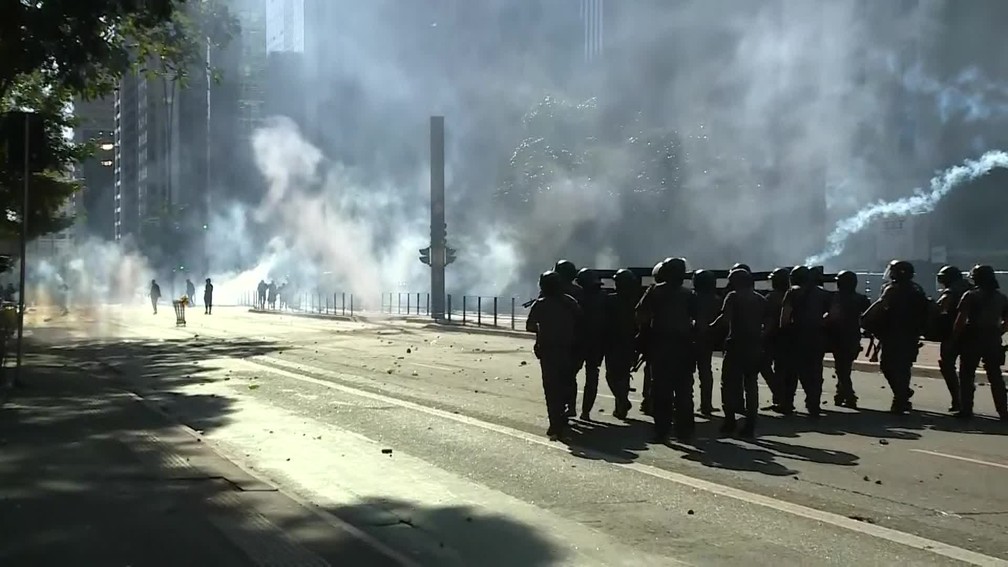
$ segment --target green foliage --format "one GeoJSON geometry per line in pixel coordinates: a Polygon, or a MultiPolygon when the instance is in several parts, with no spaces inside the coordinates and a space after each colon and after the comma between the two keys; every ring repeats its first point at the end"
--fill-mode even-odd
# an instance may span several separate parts
{"type": "MultiPolygon", "coordinates": [[[[42,172],[31,175],[28,223],[30,237],[61,230],[74,221],[60,210],[80,187],[70,177],[71,168],[94,153],[93,144],[76,144],[65,138],[63,133],[77,124],[68,107],[75,98],[88,100],[111,94],[124,74],[134,71],[161,78],[183,87],[189,70],[204,72],[206,46],[218,47],[230,40],[238,26],[222,0],[49,0],[40,1],[4,0],[0,22],[0,112],[25,109],[42,115],[49,159],[42,172]]],[[[0,238],[18,234],[23,179],[19,167],[7,172],[7,160],[0,146],[0,238]]]]}

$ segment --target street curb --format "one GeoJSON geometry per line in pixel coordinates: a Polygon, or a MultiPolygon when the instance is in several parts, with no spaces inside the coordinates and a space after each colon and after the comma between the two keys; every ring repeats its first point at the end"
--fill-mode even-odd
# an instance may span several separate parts
{"type": "MultiPolygon", "coordinates": [[[[504,336],[526,339],[534,339],[534,334],[511,329],[471,326],[473,325],[444,321],[431,321],[422,325],[423,328],[450,332],[489,335],[504,336]]],[[[262,314],[287,315],[298,317],[317,319],[359,321],[366,321],[364,318],[336,315],[304,313],[289,313],[249,309],[250,313],[262,314]]],[[[941,379],[942,375],[939,367],[922,365],[913,365],[913,373],[915,377],[921,377],[941,379]]],[[[880,372],[878,363],[865,360],[854,360],[853,365],[853,370],[861,372],[876,373],[880,372]]],[[[836,365],[832,358],[828,357],[824,359],[824,367],[832,368],[836,365]]],[[[391,318],[408,322],[415,321],[405,316],[398,316],[392,315],[391,318]]],[[[977,375],[978,383],[984,381],[981,375],[977,375]]],[[[716,352],[715,358],[721,358],[716,352]]]]}
{"type": "Polygon", "coordinates": [[[252,308],[247,311],[255,314],[280,316],[284,315],[312,319],[350,321],[358,321],[359,317],[355,315],[345,315],[318,313],[301,313],[266,310],[261,310],[252,308]]]}

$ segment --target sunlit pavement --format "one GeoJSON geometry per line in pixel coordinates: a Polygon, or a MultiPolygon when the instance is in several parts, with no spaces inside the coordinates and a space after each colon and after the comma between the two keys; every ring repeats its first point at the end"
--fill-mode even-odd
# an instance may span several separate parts
{"type": "MultiPolygon", "coordinates": [[[[879,374],[859,372],[854,379],[862,410],[832,409],[819,421],[762,414],[754,442],[718,438],[718,420],[700,420],[697,438],[690,445],[652,446],[647,418],[634,411],[626,423],[610,418],[613,401],[603,383],[592,423],[577,422],[570,445],[548,442],[538,369],[528,338],[451,332],[418,320],[370,318],[364,321],[335,321],[249,313],[246,308],[215,308],[215,314],[189,313],[186,328],[177,328],[170,307],[153,316],[147,308],[115,308],[33,322],[36,339],[62,342],[64,356],[95,358],[94,346],[101,346],[100,363],[141,395],[156,402],[236,461],[339,517],[422,565],[667,565],[674,561],[695,564],[1002,564],[1008,557],[1008,493],[1003,482],[1008,468],[1008,427],[989,418],[994,411],[986,386],[977,390],[977,420],[962,424],[947,416],[948,396],[943,382],[931,378],[915,379],[914,415],[899,418],[886,413],[891,397],[879,374]]],[[[832,400],[834,379],[828,375],[824,400],[832,400]]]]}

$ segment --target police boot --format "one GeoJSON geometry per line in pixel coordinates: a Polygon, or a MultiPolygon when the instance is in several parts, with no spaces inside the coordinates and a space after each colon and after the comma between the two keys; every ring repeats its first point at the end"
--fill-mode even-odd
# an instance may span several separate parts
{"type": "Polygon", "coordinates": [[[736,418],[734,412],[726,412],[725,416],[719,429],[719,433],[725,435],[729,435],[735,432],[737,425],[736,418]]]}
{"type": "Polygon", "coordinates": [[[753,438],[755,435],[755,417],[747,416],[742,422],[741,426],[739,430],[739,436],[743,438],[753,438]]]}

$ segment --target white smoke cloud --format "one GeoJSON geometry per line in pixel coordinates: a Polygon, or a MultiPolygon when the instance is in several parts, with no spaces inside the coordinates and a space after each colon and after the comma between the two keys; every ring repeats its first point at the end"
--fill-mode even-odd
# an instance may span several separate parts
{"type": "MultiPolygon", "coordinates": [[[[425,171],[417,172],[411,187],[401,187],[388,180],[363,179],[359,172],[339,162],[327,160],[319,149],[306,140],[292,120],[277,116],[255,132],[252,140],[257,166],[269,185],[264,199],[256,209],[231,209],[230,216],[245,214],[243,219],[218,218],[218,224],[232,230],[249,225],[249,217],[266,228],[272,236],[254,268],[220,277],[215,289],[220,302],[236,302],[254,290],[260,280],[288,282],[300,293],[353,293],[356,308],[375,308],[381,293],[394,289],[425,290],[429,284],[429,268],[419,262],[418,250],[429,244],[428,211],[419,204],[429,182],[425,171]]],[[[473,270],[465,285],[488,290],[501,289],[512,282],[516,260],[514,252],[501,237],[491,218],[480,238],[466,243],[468,254],[487,253],[498,259],[494,271],[473,270]]]]}
{"type": "Polygon", "coordinates": [[[938,202],[958,187],[985,175],[997,168],[1008,168],[1008,153],[1001,151],[989,151],[976,160],[970,159],[939,173],[931,179],[928,190],[918,189],[910,196],[893,201],[882,201],[863,208],[853,215],[838,221],[828,238],[826,250],[805,260],[806,265],[817,265],[836,257],[842,253],[849,238],[867,228],[880,219],[926,213],[933,211],[938,202]]]}

